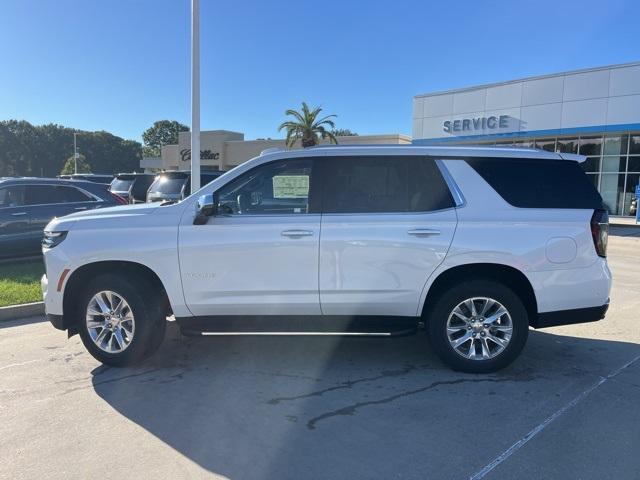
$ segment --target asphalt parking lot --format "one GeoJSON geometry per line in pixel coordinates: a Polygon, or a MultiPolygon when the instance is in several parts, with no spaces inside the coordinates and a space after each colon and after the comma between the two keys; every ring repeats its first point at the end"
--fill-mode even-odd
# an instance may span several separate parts
{"type": "Polygon", "coordinates": [[[77,336],[70,339],[39,318],[1,322],[0,332],[0,478],[229,478],[236,479],[417,478],[524,478],[640,479],[640,230],[628,228],[611,237],[608,256],[614,275],[612,304],[606,319],[597,323],[532,331],[523,355],[509,368],[492,375],[459,374],[444,367],[430,350],[423,335],[392,339],[269,337],[182,338],[173,326],[158,354],[138,368],[120,369],[102,367],[86,352],[77,336]]]}

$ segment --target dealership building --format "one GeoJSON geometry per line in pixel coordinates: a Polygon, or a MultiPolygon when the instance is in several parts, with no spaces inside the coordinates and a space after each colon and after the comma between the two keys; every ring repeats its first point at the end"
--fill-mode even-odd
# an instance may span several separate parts
{"type": "Polygon", "coordinates": [[[600,192],[609,211],[615,215],[628,215],[630,203],[636,187],[640,182],[640,62],[554,74],[420,95],[413,100],[413,144],[463,145],[506,145],[538,148],[550,151],[574,153],[588,156],[583,168],[600,192]]]}
{"type": "MultiPolygon", "coordinates": [[[[544,150],[580,154],[588,157],[582,166],[601,194],[608,209],[613,215],[629,215],[629,209],[636,185],[640,184],[640,62],[546,75],[420,95],[413,98],[413,137],[398,134],[339,137],[339,144],[495,145],[539,148],[544,150]]],[[[287,148],[283,139],[245,140],[242,133],[224,130],[201,131],[201,168],[227,170],[271,148],[287,148]]],[[[160,157],[143,159],[140,166],[148,171],[190,168],[190,132],[181,132],[178,145],[163,146],[160,157]]]]}
{"type": "MultiPolygon", "coordinates": [[[[201,165],[203,170],[228,170],[258,155],[264,150],[272,148],[286,149],[285,139],[269,139],[245,140],[243,133],[224,130],[201,131],[200,139],[201,153],[201,165]]],[[[141,160],[140,166],[147,171],[170,170],[185,170],[190,169],[191,152],[190,147],[190,132],[179,132],[178,145],[167,145],[162,147],[160,157],[146,157],[141,160]]],[[[338,136],[338,142],[342,145],[365,144],[411,144],[411,137],[400,134],[384,134],[378,135],[338,136]]],[[[295,148],[301,148],[298,143],[295,148]]]]}

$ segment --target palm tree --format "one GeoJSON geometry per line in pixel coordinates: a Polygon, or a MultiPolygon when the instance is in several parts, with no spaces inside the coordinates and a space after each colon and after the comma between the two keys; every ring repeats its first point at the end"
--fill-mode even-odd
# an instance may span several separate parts
{"type": "Polygon", "coordinates": [[[311,111],[306,103],[302,101],[302,108],[301,112],[292,109],[286,110],[285,114],[293,116],[295,120],[283,122],[279,127],[279,131],[283,129],[287,129],[286,146],[291,148],[297,140],[301,140],[302,146],[305,148],[318,145],[321,139],[328,138],[330,142],[336,144],[338,143],[335,135],[331,131],[326,129],[325,125],[331,129],[335,129],[335,124],[330,118],[337,115],[329,115],[322,118],[318,119],[318,115],[323,110],[320,106],[311,111]]]}

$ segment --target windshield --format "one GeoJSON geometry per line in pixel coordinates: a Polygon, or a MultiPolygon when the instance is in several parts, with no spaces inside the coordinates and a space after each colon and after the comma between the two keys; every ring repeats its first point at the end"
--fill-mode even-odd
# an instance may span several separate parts
{"type": "Polygon", "coordinates": [[[149,189],[149,194],[180,194],[185,183],[187,177],[171,177],[164,175],[160,175],[153,183],[149,189]]]}
{"type": "Polygon", "coordinates": [[[110,186],[111,191],[118,191],[122,192],[127,191],[129,190],[133,182],[133,179],[121,179],[117,178],[112,181],[111,186],[111,188],[110,186]]]}

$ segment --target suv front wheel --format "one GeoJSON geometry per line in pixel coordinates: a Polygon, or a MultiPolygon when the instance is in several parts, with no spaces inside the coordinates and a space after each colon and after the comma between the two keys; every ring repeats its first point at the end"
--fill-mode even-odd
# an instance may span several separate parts
{"type": "Polygon", "coordinates": [[[437,300],[430,313],[427,323],[431,344],[438,356],[446,363],[456,370],[472,373],[481,373],[492,372],[505,367],[515,360],[526,343],[529,323],[526,309],[517,294],[507,287],[491,280],[472,280],[451,287],[437,300]]]}
{"type": "Polygon", "coordinates": [[[93,279],[83,291],[78,306],[76,321],[81,338],[85,346],[94,358],[105,364],[118,367],[132,365],[154,352],[161,344],[166,328],[166,320],[158,294],[144,278],[135,276],[125,277],[112,274],[103,274],[93,279]]]}

